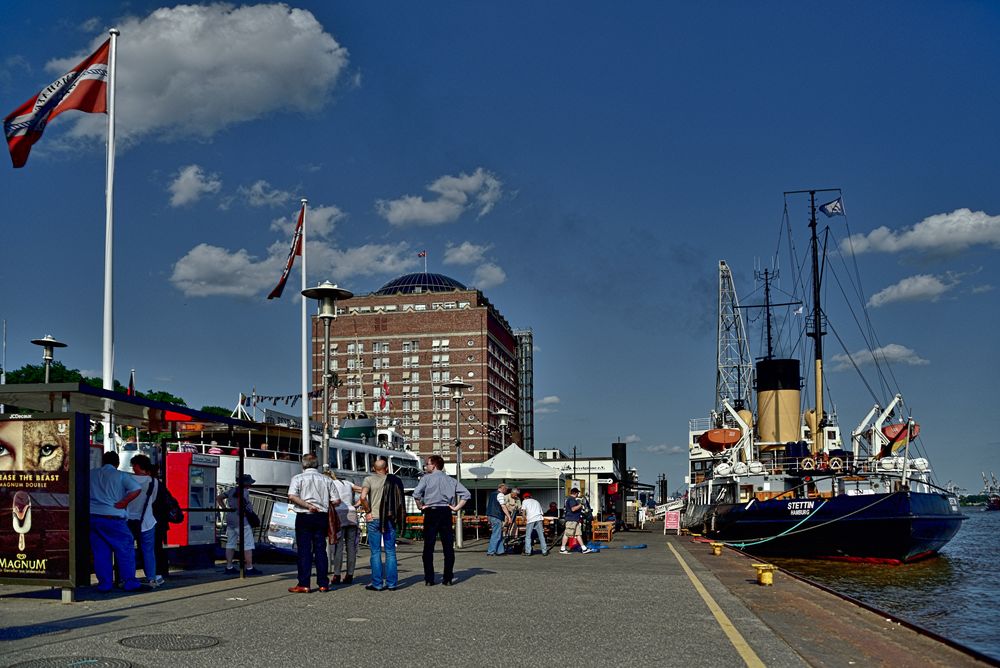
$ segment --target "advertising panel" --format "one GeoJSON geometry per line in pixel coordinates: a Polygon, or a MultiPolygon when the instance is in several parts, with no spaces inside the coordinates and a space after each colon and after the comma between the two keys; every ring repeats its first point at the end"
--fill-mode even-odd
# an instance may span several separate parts
{"type": "Polygon", "coordinates": [[[0,581],[11,583],[57,584],[71,582],[73,540],[71,504],[71,469],[74,423],[73,414],[63,414],[59,418],[13,415],[0,418],[0,581]]]}

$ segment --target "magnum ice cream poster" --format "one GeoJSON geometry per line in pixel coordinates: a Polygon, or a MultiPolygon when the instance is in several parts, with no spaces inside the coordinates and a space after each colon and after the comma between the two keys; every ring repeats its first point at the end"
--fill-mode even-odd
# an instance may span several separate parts
{"type": "Polygon", "coordinates": [[[71,425],[70,419],[0,419],[0,580],[70,580],[70,514],[69,510],[71,425]]]}

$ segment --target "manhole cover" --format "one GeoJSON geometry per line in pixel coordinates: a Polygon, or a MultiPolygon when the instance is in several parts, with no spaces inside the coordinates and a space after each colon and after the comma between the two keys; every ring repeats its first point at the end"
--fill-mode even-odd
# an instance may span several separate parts
{"type": "Polygon", "coordinates": [[[15,664],[9,668],[80,668],[84,667],[91,668],[129,668],[133,665],[126,660],[113,658],[78,656],[54,657],[33,659],[22,663],[15,664]]]}
{"type": "Polygon", "coordinates": [[[121,639],[120,644],[133,649],[175,651],[181,651],[201,649],[219,645],[220,639],[210,636],[178,634],[160,634],[156,635],[140,635],[121,639]]]}

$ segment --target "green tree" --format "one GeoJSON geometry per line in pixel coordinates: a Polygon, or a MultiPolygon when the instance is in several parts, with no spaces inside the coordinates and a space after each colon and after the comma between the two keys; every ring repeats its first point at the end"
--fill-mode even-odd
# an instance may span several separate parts
{"type": "Polygon", "coordinates": [[[232,414],[231,410],[223,407],[207,405],[200,408],[201,411],[207,413],[228,417],[232,414]]]}
{"type": "Polygon", "coordinates": [[[187,405],[184,399],[165,391],[151,391],[153,390],[137,394],[140,396],[155,401],[170,403],[183,406],[187,405]]]}
{"type": "MultiPolygon", "coordinates": [[[[45,373],[43,364],[27,364],[20,368],[6,372],[6,383],[11,384],[21,384],[44,383],[44,377],[45,373]]],[[[69,383],[86,382],[85,378],[77,369],[68,369],[61,361],[53,361],[50,366],[50,383],[69,383]]]]}

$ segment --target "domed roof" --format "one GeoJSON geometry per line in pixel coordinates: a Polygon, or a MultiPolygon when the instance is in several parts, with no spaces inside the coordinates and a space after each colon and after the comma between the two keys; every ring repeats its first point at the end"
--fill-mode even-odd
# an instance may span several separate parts
{"type": "Polygon", "coordinates": [[[450,292],[456,290],[467,290],[466,286],[452,278],[441,274],[431,273],[412,273],[397,278],[387,283],[373,294],[378,295],[407,294],[429,292],[450,292]]]}

